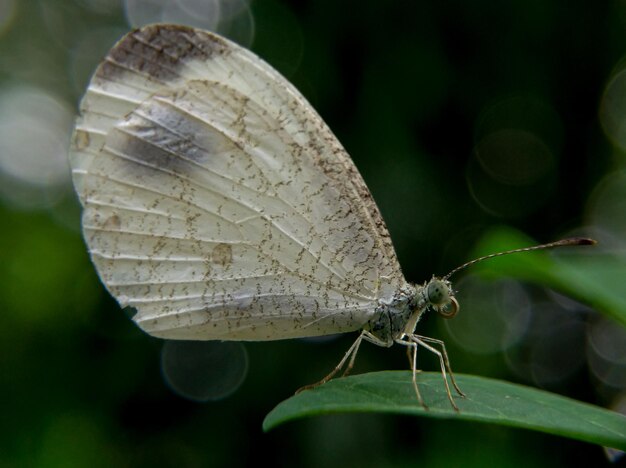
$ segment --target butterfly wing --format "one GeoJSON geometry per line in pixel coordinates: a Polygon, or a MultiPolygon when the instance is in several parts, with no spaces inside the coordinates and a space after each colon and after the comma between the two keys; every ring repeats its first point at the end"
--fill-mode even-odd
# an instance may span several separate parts
{"type": "Polygon", "coordinates": [[[330,334],[360,329],[382,299],[388,298],[405,282],[382,218],[362,178],[344,149],[314,110],[290,83],[254,54],[212,33],[181,26],[151,25],[127,34],[110,52],[94,74],[81,105],[70,157],[74,183],[83,207],[83,232],[93,261],[104,284],[121,305],[135,307],[137,324],[151,335],[174,339],[263,340],[330,334]]]}

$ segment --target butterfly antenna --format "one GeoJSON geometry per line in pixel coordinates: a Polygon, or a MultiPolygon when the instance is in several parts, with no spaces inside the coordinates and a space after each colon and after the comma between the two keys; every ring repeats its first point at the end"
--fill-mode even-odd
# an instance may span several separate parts
{"type": "Polygon", "coordinates": [[[526,252],[536,250],[541,250],[569,246],[594,245],[598,242],[593,239],[581,237],[573,237],[564,239],[549,243],[534,246],[515,249],[483,256],[463,264],[453,270],[445,276],[443,278],[444,282],[446,280],[459,271],[476,263],[492,258],[515,253],[522,252],[526,252]]]}

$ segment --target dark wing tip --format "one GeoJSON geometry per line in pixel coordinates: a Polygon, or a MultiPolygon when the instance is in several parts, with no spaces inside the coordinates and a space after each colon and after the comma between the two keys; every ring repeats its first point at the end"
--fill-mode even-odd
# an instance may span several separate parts
{"type": "Polygon", "coordinates": [[[186,61],[195,59],[208,60],[215,54],[226,54],[231,46],[222,38],[209,32],[182,25],[170,24],[151,24],[131,31],[118,41],[116,45],[110,50],[105,59],[96,72],[96,77],[107,80],[115,80],[117,76],[129,71],[134,72],[161,82],[168,82],[178,78],[179,71],[186,61]]]}

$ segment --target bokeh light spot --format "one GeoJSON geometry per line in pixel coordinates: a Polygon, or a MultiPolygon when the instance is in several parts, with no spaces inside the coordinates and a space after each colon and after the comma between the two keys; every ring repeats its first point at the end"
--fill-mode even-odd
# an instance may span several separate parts
{"type": "MultiPolygon", "coordinates": [[[[69,169],[67,159],[70,132],[73,122],[73,113],[67,104],[52,94],[42,89],[16,85],[3,88],[0,98],[0,171],[4,177],[18,184],[31,188],[36,191],[42,188],[51,189],[63,189],[69,181],[69,169]]],[[[2,184],[0,195],[13,204],[20,204],[24,201],[18,191],[14,191],[12,184],[2,184]]]]}
{"type": "Polygon", "coordinates": [[[626,151],[626,69],[622,69],[612,75],[606,86],[600,103],[599,116],[601,124],[605,134],[610,141],[619,148],[626,151]]]}
{"type": "Polygon", "coordinates": [[[626,389],[626,332],[623,328],[612,322],[606,319],[599,318],[599,319],[590,324],[588,335],[588,348],[587,352],[589,365],[595,377],[605,385],[615,388],[626,389]]]}
{"type": "Polygon", "coordinates": [[[602,243],[606,246],[613,246],[618,248],[622,248],[626,246],[626,171],[619,171],[608,175],[598,184],[591,195],[588,207],[588,222],[603,236],[602,243]]]}
{"type": "Polygon", "coordinates": [[[537,135],[521,129],[505,129],[490,134],[478,143],[475,149],[477,158],[482,168],[497,181],[504,184],[521,186],[531,184],[535,182],[542,177],[551,169],[554,162],[552,154],[549,149],[537,135]]]}
{"type": "Polygon", "coordinates": [[[516,97],[503,100],[486,108],[476,123],[474,153],[466,172],[468,186],[475,201],[486,211],[494,215],[505,218],[516,217],[527,215],[538,209],[542,205],[554,188],[555,171],[562,144],[562,125],[557,113],[546,102],[532,98],[516,97]]]}
{"type": "Polygon", "coordinates": [[[124,8],[128,22],[134,27],[160,22],[180,24],[204,29],[220,33],[245,46],[250,45],[254,34],[254,22],[247,0],[124,0],[124,8]]]}
{"type": "Polygon", "coordinates": [[[475,275],[467,275],[454,286],[459,290],[457,297],[461,306],[459,314],[452,320],[444,321],[448,331],[457,344],[470,352],[478,354],[490,354],[500,352],[516,344],[524,335],[527,329],[531,313],[529,299],[523,287],[516,282],[509,280],[487,281],[481,279],[475,275]]]}
{"type": "Polygon", "coordinates": [[[162,356],[162,369],[166,381],[173,391],[183,397],[191,400],[200,402],[213,401],[225,398],[237,390],[245,379],[248,367],[248,357],[244,346],[239,342],[197,341],[166,341],[163,347],[162,356]]]}

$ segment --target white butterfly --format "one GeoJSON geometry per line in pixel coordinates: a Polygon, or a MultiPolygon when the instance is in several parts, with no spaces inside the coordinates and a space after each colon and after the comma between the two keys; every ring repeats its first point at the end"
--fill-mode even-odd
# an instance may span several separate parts
{"type": "Polygon", "coordinates": [[[385,224],[365,183],[347,153],[308,102],[285,78],[254,54],[213,33],[182,26],[163,24],[143,27],[126,35],[112,48],[90,81],[76,125],[70,157],[75,188],[83,206],[83,232],[93,261],[104,284],[122,306],[132,306],[137,312],[133,319],[145,332],[161,338],[192,340],[274,340],[362,330],[360,336],[327,380],[347,362],[350,370],[362,339],[384,347],[397,343],[409,347],[415,392],[423,405],[416,382],[416,348],[422,346],[438,354],[450,403],[456,408],[444,375],[449,366],[443,342],[414,334],[416,324],[426,309],[433,309],[450,318],[459,308],[448,280],[435,278],[422,286],[411,285],[404,279],[385,224]]]}

